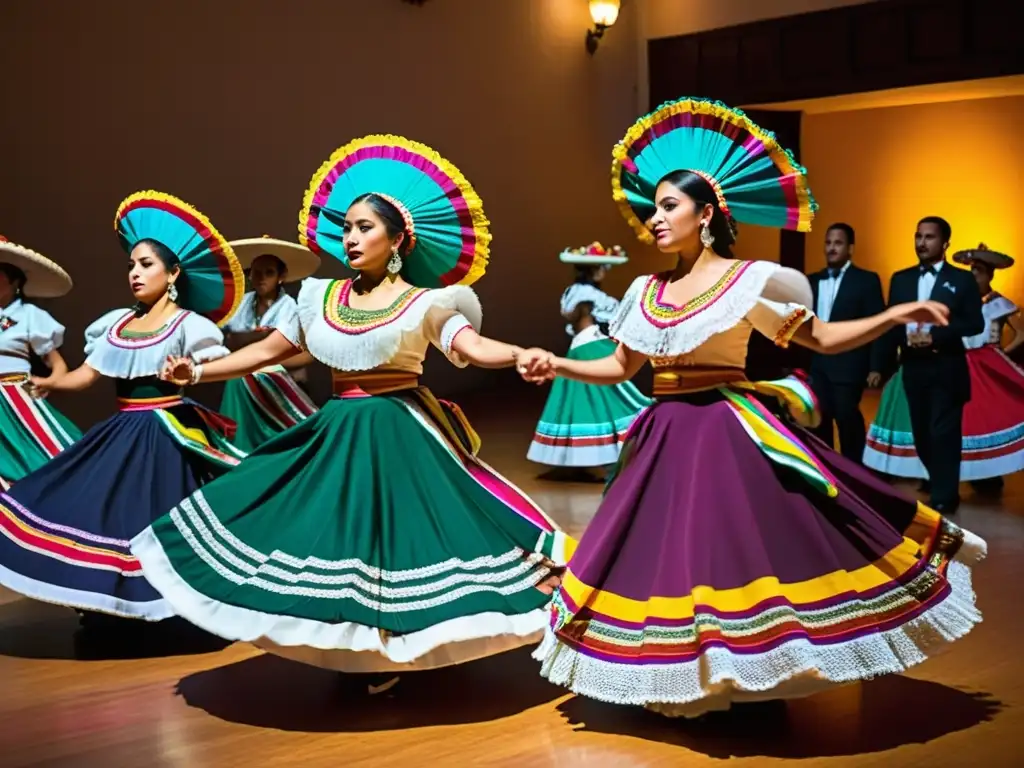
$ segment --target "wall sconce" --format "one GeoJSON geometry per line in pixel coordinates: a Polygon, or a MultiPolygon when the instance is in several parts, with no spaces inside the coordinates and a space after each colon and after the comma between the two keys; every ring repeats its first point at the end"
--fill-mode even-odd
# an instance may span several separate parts
{"type": "Polygon", "coordinates": [[[589,9],[595,28],[587,31],[586,46],[588,53],[592,55],[597,49],[599,40],[603,37],[604,32],[616,22],[620,8],[620,0],[589,0],[589,9]]]}

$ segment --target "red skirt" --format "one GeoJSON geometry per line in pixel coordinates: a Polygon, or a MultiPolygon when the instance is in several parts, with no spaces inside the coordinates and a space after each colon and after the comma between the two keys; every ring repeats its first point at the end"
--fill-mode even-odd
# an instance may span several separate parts
{"type": "Polygon", "coordinates": [[[1003,476],[1024,469],[1024,371],[995,345],[968,350],[967,357],[971,380],[972,395],[964,410],[963,427],[961,479],[967,481],[1003,476]]]}

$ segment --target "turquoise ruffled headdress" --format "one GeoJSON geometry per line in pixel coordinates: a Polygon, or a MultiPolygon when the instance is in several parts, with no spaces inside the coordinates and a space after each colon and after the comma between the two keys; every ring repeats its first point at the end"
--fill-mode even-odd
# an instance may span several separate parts
{"type": "Polygon", "coordinates": [[[484,274],[489,258],[491,235],[480,197],[459,170],[450,162],[426,145],[395,135],[371,135],[350,142],[333,153],[312,178],[299,215],[299,242],[318,254],[327,254],[347,264],[342,227],[346,211],[355,199],[364,193],[374,193],[388,200],[402,213],[406,223],[406,234],[411,242],[402,272],[416,286],[430,288],[473,283],[484,274]]]}
{"type": "Polygon", "coordinates": [[[759,127],[742,112],[715,101],[685,98],[664,105],[635,123],[613,150],[612,178],[613,198],[642,242],[653,243],[655,238],[645,224],[655,212],[655,193],[658,182],[672,171],[687,170],[702,176],[715,189],[720,208],[732,221],[808,232],[818,207],[807,184],[806,169],[798,165],[792,154],[780,146],[774,134],[759,127]]]}
{"type": "Polygon", "coordinates": [[[129,253],[140,240],[149,239],[159,242],[177,256],[183,277],[176,286],[179,293],[176,303],[184,308],[205,316],[219,325],[226,323],[239,307],[245,286],[243,270],[230,245],[202,213],[174,196],[156,191],[145,191],[131,195],[119,205],[115,218],[115,229],[124,249],[129,253]]]}

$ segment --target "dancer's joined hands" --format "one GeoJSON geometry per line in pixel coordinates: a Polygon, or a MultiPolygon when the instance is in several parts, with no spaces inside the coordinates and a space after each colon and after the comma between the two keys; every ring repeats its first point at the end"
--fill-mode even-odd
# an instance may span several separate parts
{"type": "Polygon", "coordinates": [[[556,375],[554,364],[555,356],[551,352],[538,348],[528,348],[516,354],[515,362],[517,371],[524,380],[538,385],[554,379],[556,375]]]}
{"type": "Polygon", "coordinates": [[[168,356],[159,374],[160,379],[176,384],[178,386],[183,387],[192,383],[194,365],[191,359],[187,357],[173,356],[168,356]]]}

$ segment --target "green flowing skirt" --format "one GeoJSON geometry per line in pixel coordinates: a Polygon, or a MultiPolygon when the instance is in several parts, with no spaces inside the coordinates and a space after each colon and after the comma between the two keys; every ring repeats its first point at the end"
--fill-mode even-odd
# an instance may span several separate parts
{"type": "Polygon", "coordinates": [[[876,416],[868,431],[863,461],[870,468],[891,476],[922,479],[927,478],[927,473],[916,453],[908,403],[903,384],[903,371],[902,366],[884,387],[876,416]]]}
{"type": "MultiPolygon", "coordinates": [[[[527,455],[528,460],[549,466],[570,467],[597,467],[616,464],[624,439],[634,421],[653,401],[645,396],[630,382],[609,386],[589,384],[563,378],[555,378],[527,455]]],[[[616,343],[606,336],[571,347],[566,357],[575,360],[591,360],[605,358],[616,350],[616,343]]]]}
{"type": "Polygon", "coordinates": [[[317,409],[308,396],[291,377],[281,365],[226,382],[219,412],[237,422],[237,430],[232,441],[235,446],[246,453],[250,453],[270,439],[312,415],[317,409]]]}
{"type": "Polygon", "coordinates": [[[475,436],[458,411],[421,388],[385,395],[333,399],[313,416],[264,444],[236,469],[192,494],[132,541],[132,550],[151,582],[186,620],[227,639],[249,641],[296,660],[337,669],[362,671],[436,667],[480,657],[539,640],[547,623],[551,584],[556,583],[573,543],[523,494],[474,455],[475,436]]]}
{"type": "Polygon", "coordinates": [[[0,383],[0,490],[7,489],[14,483],[39,468],[82,436],[80,430],[62,414],[45,400],[34,400],[23,388],[23,378],[7,383],[0,383]]]}

